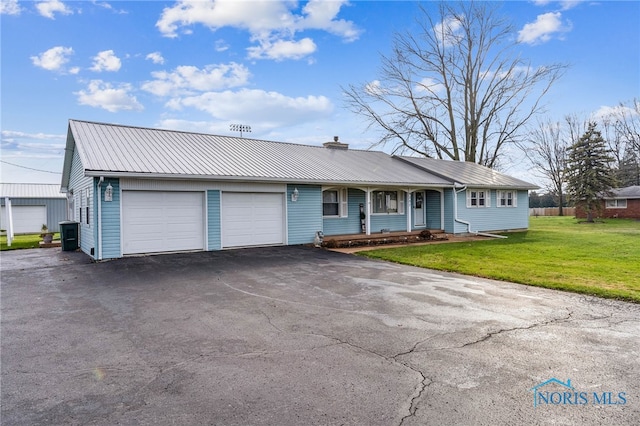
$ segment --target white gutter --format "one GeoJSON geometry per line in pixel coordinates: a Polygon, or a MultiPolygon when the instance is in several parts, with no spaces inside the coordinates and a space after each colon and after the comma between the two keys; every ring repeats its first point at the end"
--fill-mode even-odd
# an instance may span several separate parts
{"type": "Polygon", "coordinates": [[[98,251],[97,256],[98,260],[102,260],[102,207],[101,198],[102,200],[101,186],[104,181],[104,176],[101,176],[97,185],[98,192],[97,196],[98,210],[98,217],[97,221],[98,231],[97,236],[98,234],[98,240],[96,244],[96,250],[98,251]]]}
{"type": "Polygon", "coordinates": [[[472,231],[470,222],[463,220],[458,217],[458,211],[457,207],[458,203],[458,199],[457,195],[461,192],[466,190],[468,186],[457,183],[454,183],[454,221],[463,224],[467,226],[467,232],[474,235],[479,236],[486,236],[488,237],[505,239],[509,237],[501,235],[486,233],[482,232],[472,231]],[[458,190],[455,189],[457,187],[461,188],[458,190]]]}

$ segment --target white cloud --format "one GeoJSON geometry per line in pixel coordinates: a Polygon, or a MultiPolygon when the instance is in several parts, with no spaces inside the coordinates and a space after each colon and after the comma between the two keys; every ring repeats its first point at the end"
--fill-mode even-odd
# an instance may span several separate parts
{"type": "Polygon", "coordinates": [[[20,14],[22,10],[20,6],[19,5],[17,0],[2,0],[0,3],[0,14],[13,15],[18,15],[20,14]]]}
{"type": "Polygon", "coordinates": [[[87,90],[83,90],[73,93],[78,96],[78,101],[80,105],[86,105],[98,108],[102,108],[111,112],[117,112],[123,110],[131,111],[142,110],[143,106],[137,101],[136,97],[130,94],[132,87],[130,84],[121,84],[117,87],[113,87],[110,83],[104,82],[101,80],[93,80],[88,83],[87,90]]]}
{"type": "Polygon", "coordinates": [[[120,14],[128,14],[127,10],[121,9],[116,9],[109,3],[105,2],[101,2],[94,0],[92,0],[92,3],[96,6],[112,11],[113,13],[120,14]]]}
{"type": "Polygon", "coordinates": [[[32,63],[36,66],[51,71],[64,71],[64,66],[69,60],[69,56],[74,53],[71,47],[56,46],[40,54],[40,55],[31,57],[32,63]]]}
{"type": "Polygon", "coordinates": [[[431,78],[424,78],[416,85],[416,91],[425,93],[429,93],[436,94],[444,90],[444,85],[435,80],[431,78]]]}
{"type": "MultiPolygon", "coordinates": [[[[560,5],[560,9],[563,10],[568,10],[573,8],[584,1],[585,0],[563,0],[558,2],[560,5]]],[[[537,6],[546,6],[552,3],[552,1],[550,0],[534,0],[533,3],[537,6]]]]}
{"type": "Polygon", "coordinates": [[[460,31],[462,27],[461,19],[465,18],[461,16],[459,17],[449,17],[445,19],[441,22],[434,26],[433,31],[435,35],[437,40],[445,46],[450,46],[458,43],[461,38],[460,31]]]}
{"type": "Polygon", "coordinates": [[[223,52],[229,49],[229,45],[222,39],[220,39],[215,42],[215,47],[214,47],[217,52],[223,52]]]}
{"type": "Polygon", "coordinates": [[[165,61],[161,53],[156,51],[148,54],[145,59],[150,60],[155,64],[164,64],[165,61]]]}
{"type": "Polygon", "coordinates": [[[201,1],[194,2],[185,0],[179,0],[174,6],[165,8],[156,26],[165,37],[177,37],[179,29],[183,34],[190,33],[192,25],[203,24],[213,31],[228,26],[243,29],[249,32],[251,41],[258,42],[259,46],[250,48],[249,53],[253,58],[285,59],[288,52],[292,55],[287,58],[298,59],[315,51],[315,44],[309,37],[297,42],[295,36],[297,32],[313,29],[326,31],[341,37],[346,41],[352,41],[358,38],[361,32],[352,22],[336,18],[342,6],[348,3],[344,0],[334,1],[310,0],[302,10],[302,14],[298,14],[293,11],[298,5],[296,1],[283,0],[239,1],[235,0],[201,1]]]}
{"type": "Polygon", "coordinates": [[[62,2],[59,0],[47,0],[36,4],[36,8],[42,16],[52,19],[55,19],[54,13],[59,13],[64,15],[68,15],[74,12],[69,8],[62,2]]]}
{"type": "Polygon", "coordinates": [[[93,65],[90,69],[96,72],[109,71],[113,72],[118,71],[121,67],[121,61],[115,54],[113,50],[106,50],[98,53],[93,59],[93,65]]]}
{"type": "Polygon", "coordinates": [[[231,121],[236,120],[245,120],[248,124],[265,129],[287,126],[291,126],[328,117],[332,113],[333,107],[329,99],[323,96],[289,97],[276,92],[268,92],[261,90],[242,89],[238,91],[210,92],[201,95],[171,100],[166,106],[175,109],[180,109],[188,107],[207,112],[215,119],[231,121]]]}
{"type": "Polygon", "coordinates": [[[272,42],[264,40],[260,42],[260,46],[252,47],[248,48],[248,57],[252,59],[270,59],[278,61],[286,59],[300,59],[316,51],[316,44],[309,38],[305,38],[299,41],[275,40],[277,41],[272,42]]]}
{"type": "Polygon", "coordinates": [[[380,81],[378,80],[374,80],[369,83],[365,85],[364,89],[367,94],[374,95],[382,95],[384,92],[380,81]]]}
{"type": "Polygon", "coordinates": [[[538,16],[535,22],[525,24],[522,30],[519,30],[518,41],[529,44],[536,44],[546,42],[550,40],[554,34],[560,34],[571,30],[571,26],[562,24],[562,14],[559,12],[549,12],[538,16]]]}
{"type": "Polygon", "coordinates": [[[203,69],[193,66],[179,66],[173,72],[161,71],[151,73],[155,80],[143,83],[142,89],[158,96],[192,94],[195,92],[204,92],[242,86],[246,84],[251,74],[245,66],[233,62],[228,64],[207,65],[203,69]]]}
{"type": "Polygon", "coordinates": [[[627,117],[639,116],[638,112],[634,109],[627,106],[622,105],[618,105],[613,107],[609,106],[602,106],[597,110],[591,114],[591,119],[597,121],[601,121],[603,122],[608,121],[625,120],[626,116],[627,117]]]}

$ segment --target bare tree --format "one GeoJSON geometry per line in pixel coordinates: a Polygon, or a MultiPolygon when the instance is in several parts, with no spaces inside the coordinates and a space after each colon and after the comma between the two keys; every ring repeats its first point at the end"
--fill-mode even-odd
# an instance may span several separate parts
{"type": "MultiPolygon", "coordinates": [[[[563,216],[564,195],[566,180],[566,169],[567,151],[568,147],[572,145],[571,133],[566,131],[563,127],[562,123],[549,121],[539,121],[537,128],[531,131],[525,145],[521,147],[529,160],[536,169],[546,178],[549,183],[547,187],[548,191],[558,199],[559,215],[563,216]]],[[[571,119],[567,116],[567,121],[571,119]]]]}
{"type": "Polygon", "coordinates": [[[535,67],[518,56],[513,28],[507,20],[498,15],[498,9],[491,3],[462,2],[455,4],[442,2],[439,6],[439,13],[435,18],[421,5],[418,34],[397,33],[394,38],[394,45],[391,55],[382,57],[380,79],[367,84],[351,85],[344,90],[347,98],[347,105],[352,111],[365,117],[371,127],[380,128],[381,138],[375,145],[393,144],[393,152],[406,152],[453,160],[475,162],[495,168],[506,144],[522,141],[526,136],[523,130],[526,123],[542,109],[541,100],[553,84],[564,72],[566,65],[558,64],[535,67]]]}

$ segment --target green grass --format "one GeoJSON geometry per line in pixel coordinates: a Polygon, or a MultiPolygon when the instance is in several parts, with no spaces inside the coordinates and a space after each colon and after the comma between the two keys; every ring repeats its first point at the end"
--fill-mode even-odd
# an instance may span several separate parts
{"type": "Polygon", "coordinates": [[[509,238],[444,244],[437,244],[368,251],[359,253],[364,256],[427,268],[568,291],[640,302],[640,221],[613,219],[593,224],[581,223],[574,218],[562,217],[531,217],[530,229],[526,232],[504,234],[509,238]]]}
{"type": "MultiPolygon", "coordinates": [[[[19,235],[15,236],[10,247],[7,246],[7,239],[6,235],[0,236],[0,251],[20,249],[37,248],[39,247],[39,243],[42,239],[39,234],[29,234],[27,235],[19,235]]],[[[60,239],[59,232],[53,235],[54,241],[60,239]]]]}

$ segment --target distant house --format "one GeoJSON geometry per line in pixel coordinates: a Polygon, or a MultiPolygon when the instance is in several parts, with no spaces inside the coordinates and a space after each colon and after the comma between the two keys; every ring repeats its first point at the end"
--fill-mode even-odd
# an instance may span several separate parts
{"type": "MultiPolygon", "coordinates": [[[[629,187],[614,189],[608,194],[602,197],[599,216],[605,218],[621,218],[640,219],[640,186],[629,186],[629,187]]],[[[578,205],[576,209],[576,216],[580,218],[586,218],[586,211],[578,205]]]]}
{"type": "Polygon", "coordinates": [[[48,229],[53,232],[59,232],[59,222],[65,220],[67,216],[67,200],[65,194],[60,192],[60,186],[55,184],[0,183],[0,202],[1,206],[0,219],[0,228],[7,230],[9,226],[9,209],[11,214],[14,234],[40,233],[43,224],[47,225],[48,229]]]}
{"type": "Polygon", "coordinates": [[[456,234],[523,229],[528,228],[528,191],[536,186],[475,164],[438,160],[393,156],[382,152],[354,150],[336,139],[321,146],[315,146],[70,120],[61,188],[70,198],[72,219],[80,222],[80,248],[96,259],[116,258],[134,254],[197,250],[216,250],[254,246],[310,244],[319,230],[326,236],[358,233],[373,234],[384,230],[407,231],[434,229],[456,234]]]}

